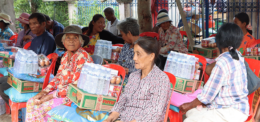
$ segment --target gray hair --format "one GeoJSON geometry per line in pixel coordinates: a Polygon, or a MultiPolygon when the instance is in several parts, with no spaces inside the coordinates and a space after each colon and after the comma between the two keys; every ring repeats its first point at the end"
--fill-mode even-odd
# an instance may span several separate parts
{"type": "Polygon", "coordinates": [[[139,34],[139,26],[136,19],[132,18],[125,18],[127,19],[123,21],[118,24],[117,27],[118,29],[126,34],[129,32],[132,32],[130,33],[134,36],[138,36],[139,34]]]}
{"type": "Polygon", "coordinates": [[[114,14],[114,9],[111,7],[106,7],[103,12],[109,14],[114,14]]]}
{"type": "MultiPolygon", "coordinates": [[[[83,47],[84,41],[81,35],[78,35],[80,43],[81,43],[81,47],[82,45],[83,47]]],[[[62,43],[65,43],[63,42],[66,38],[66,35],[65,33],[62,37],[62,43]]]]}

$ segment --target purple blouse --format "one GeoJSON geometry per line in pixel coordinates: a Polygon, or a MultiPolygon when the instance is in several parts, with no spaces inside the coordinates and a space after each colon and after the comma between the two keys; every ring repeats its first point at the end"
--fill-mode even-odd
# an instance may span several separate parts
{"type": "Polygon", "coordinates": [[[23,48],[24,45],[31,41],[33,41],[31,40],[37,36],[30,31],[28,34],[28,30],[29,31],[28,29],[25,33],[24,30],[23,30],[18,33],[17,44],[16,42],[15,47],[18,47],[23,48]],[[23,38],[26,34],[32,36],[32,39],[30,40],[23,41],[23,38]]]}

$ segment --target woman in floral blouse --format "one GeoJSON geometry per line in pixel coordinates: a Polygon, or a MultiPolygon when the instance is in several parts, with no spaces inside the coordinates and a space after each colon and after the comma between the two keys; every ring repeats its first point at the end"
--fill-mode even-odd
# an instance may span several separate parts
{"type": "Polygon", "coordinates": [[[78,79],[80,75],[81,70],[85,62],[93,62],[91,56],[90,58],[89,54],[81,47],[88,44],[89,43],[89,39],[87,36],[83,35],[81,29],[77,26],[69,26],[64,29],[64,33],[57,35],[55,39],[56,44],[60,47],[65,47],[67,51],[65,53],[61,61],[61,64],[59,68],[58,72],[54,78],[48,85],[47,87],[34,97],[30,99],[27,103],[27,107],[26,120],[28,122],[35,122],[52,121],[46,115],[47,112],[53,108],[62,104],[66,104],[69,100],[65,98],[67,93],[69,83],[70,84],[77,84],[78,79]]]}
{"type": "Polygon", "coordinates": [[[158,20],[157,26],[160,26],[159,30],[158,34],[159,33],[160,38],[159,40],[161,45],[160,54],[168,54],[170,50],[171,51],[174,50],[179,52],[186,53],[188,52],[188,50],[182,40],[182,37],[178,29],[171,24],[171,20],[169,18],[168,14],[163,12],[164,13],[160,13],[157,17],[157,22],[158,20]]]}
{"type": "Polygon", "coordinates": [[[119,24],[118,23],[118,27],[122,36],[123,40],[124,38],[125,43],[119,55],[118,61],[119,65],[120,65],[125,68],[126,73],[126,77],[123,86],[124,88],[126,84],[127,84],[129,75],[133,72],[137,70],[136,69],[134,65],[134,61],[133,59],[134,55],[134,51],[133,46],[134,48],[134,43],[139,37],[139,25],[137,24],[137,20],[132,18],[127,18],[127,19],[119,24]]]}
{"type": "Polygon", "coordinates": [[[144,122],[156,122],[163,121],[166,112],[167,104],[169,101],[171,93],[169,77],[155,65],[155,61],[159,54],[160,47],[156,39],[149,37],[141,37],[135,42],[134,49],[134,56],[133,58],[135,62],[135,68],[139,70],[130,74],[128,84],[126,85],[125,92],[120,96],[119,100],[115,105],[111,111],[111,113],[105,121],[108,122],[113,122],[119,118],[120,118],[120,121],[127,122],[135,122],[139,121],[144,122]]]}

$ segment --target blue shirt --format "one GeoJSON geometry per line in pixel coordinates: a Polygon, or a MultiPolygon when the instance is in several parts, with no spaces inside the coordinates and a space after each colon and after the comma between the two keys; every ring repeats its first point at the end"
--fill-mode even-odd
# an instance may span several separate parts
{"type": "Polygon", "coordinates": [[[12,30],[8,27],[7,27],[2,31],[0,28],[0,39],[4,39],[9,40],[11,36],[15,35],[14,34],[12,30]]]}
{"type": "Polygon", "coordinates": [[[204,87],[201,93],[197,96],[198,100],[205,104],[209,109],[226,108],[231,107],[240,111],[247,115],[249,115],[249,106],[248,99],[247,94],[248,96],[247,81],[247,75],[246,68],[244,63],[244,59],[238,51],[237,52],[239,56],[239,60],[236,60],[232,58],[229,52],[226,52],[220,55],[216,60],[216,64],[211,73],[210,77],[204,87]]]}
{"type": "Polygon", "coordinates": [[[29,49],[34,51],[37,54],[43,54],[47,56],[51,53],[53,53],[54,52],[56,48],[56,44],[54,40],[54,38],[49,32],[45,31],[42,35],[36,37],[32,40],[31,45],[29,49]]]}
{"type": "Polygon", "coordinates": [[[63,32],[64,28],[64,26],[62,24],[58,22],[53,20],[54,24],[52,30],[52,32],[51,32],[54,37],[54,38],[59,34],[63,32]]]}

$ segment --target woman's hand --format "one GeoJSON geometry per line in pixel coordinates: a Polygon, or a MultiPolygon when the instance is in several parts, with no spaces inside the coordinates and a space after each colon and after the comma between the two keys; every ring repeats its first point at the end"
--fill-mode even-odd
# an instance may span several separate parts
{"type": "Polygon", "coordinates": [[[129,121],[132,122],[138,122],[135,120],[131,120],[133,121],[129,121]]]}
{"type": "Polygon", "coordinates": [[[49,94],[45,96],[44,96],[39,100],[41,101],[35,102],[35,105],[41,105],[41,104],[50,100],[53,99],[53,94],[49,94]]]}
{"type": "Polygon", "coordinates": [[[23,41],[31,40],[32,38],[32,36],[31,35],[27,35],[23,37],[23,41]]]}
{"type": "Polygon", "coordinates": [[[127,75],[129,73],[129,69],[124,67],[123,67],[127,75]]]}
{"type": "MultiPolygon", "coordinates": [[[[106,120],[102,122],[113,122],[118,118],[120,114],[117,112],[112,112],[106,120]]],[[[117,122],[118,122],[118,121],[117,120],[117,122]]],[[[119,122],[120,122],[120,121],[119,120],[119,122]]]]}
{"type": "Polygon", "coordinates": [[[48,93],[44,91],[42,91],[35,96],[33,98],[34,102],[35,100],[39,100],[44,96],[48,94],[48,93]]]}

